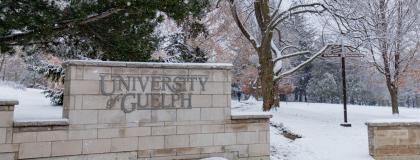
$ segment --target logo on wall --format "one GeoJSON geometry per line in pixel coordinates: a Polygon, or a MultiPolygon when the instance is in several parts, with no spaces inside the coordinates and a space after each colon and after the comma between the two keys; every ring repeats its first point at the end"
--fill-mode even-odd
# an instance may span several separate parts
{"type": "Polygon", "coordinates": [[[209,76],[199,75],[178,76],[156,75],[130,75],[100,74],[100,93],[105,96],[108,96],[106,109],[111,109],[118,105],[120,105],[121,110],[128,113],[138,110],[163,109],[190,109],[192,108],[191,104],[192,94],[198,94],[201,92],[206,90],[205,86],[208,80],[209,76]]]}

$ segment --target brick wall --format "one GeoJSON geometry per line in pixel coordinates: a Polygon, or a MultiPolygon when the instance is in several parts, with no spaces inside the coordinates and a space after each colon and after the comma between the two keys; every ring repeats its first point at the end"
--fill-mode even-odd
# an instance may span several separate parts
{"type": "Polygon", "coordinates": [[[269,115],[231,115],[230,101],[231,81],[230,64],[175,64],[85,61],[71,61],[66,63],[66,72],[63,120],[32,122],[16,122],[12,125],[13,108],[7,107],[0,108],[1,119],[6,121],[0,121],[0,157],[24,159],[35,158],[92,159],[194,159],[217,156],[232,159],[269,159],[269,115]]]}
{"type": "Polygon", "coordinates": [[[369,150],[369,154],[373,156],[376,160],[411,160],[420,159],[420,122],[410,122],[370,122],[366,123],[368,127],[369,150]]]}

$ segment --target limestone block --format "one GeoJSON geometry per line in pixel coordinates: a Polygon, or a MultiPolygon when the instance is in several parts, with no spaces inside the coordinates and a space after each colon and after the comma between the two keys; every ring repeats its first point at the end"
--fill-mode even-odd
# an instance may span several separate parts
{"type": "Polygon", "coordinates": [[[85,80],[72,80],[70,86],[70,92],[72,95],[83,94],[100,94],[99,85],[99,81],[91,80],[93,81],[85,80]]]}
{"type": "Polygon", "coordinates": [[[111,148],[111,139],[93,139],[91,140],[83,140],[83,154],[88,154],[101,153],[105,153],[110,152],[111,148]]]}
{"type": "Polygon", "coordinates": [[[72,140],[90,139],[96,139],[97,137],[97,129],[85,129],[81,130],[69,130],[69,139],[72,140]]]}
{"type": "Polygon", "coordinates": [[[0,111],[0,127],[9,127],[13,126],[13,112],[11,111],[0,111]]]}
{"type": "Polygon", "coordinates": [[[195,69],[190,69],[189,72],[190,75],[204,75],[209,76],[209,77],[208,81],[215,82],[223,82],[228,80],[228,71],[224,70],[213,70],[199,69],[201,70],[195,69]]]}
{"type": "Polygon", "coordinates": [[[67,133],[67,131],[47,131],[43,132],[37,132],[37,140],[38,142],[47,141],[53,141],[66,140],[68,136],[67,133]]]}
{"type": "Polygon", "coordinates": [[[82,79],[83,77],[83,66],[71,66],[66,68],[66,73],[65,80],[68,80],[73,79],[71,80],[78,79],[82,79]]]}
{"type": "Polygon", "coordinates": [[[248,131],[269,131],[269,127],[268,123],[249,123],[248,126],[248,131]]]}
{"type": "Polygon", "coordinates": [[[163,149],[164,147],[164,136],[149,136],[147,137],[139,137],[139,148],[137,149],[141,150],[158,149],[163,149]]]}
{"type": "Polygon", "coordinates": [[[211,73],[213,74],[212,77],[212,81],[228,81],[228,71],[224,70],[215,70],[211,73]]]}
{"type": "MultiPolygon", "coordinates": [[[[213,105],[212,107],[223,107],[227,108],[228,106],[228,99],[227,97],[229,96],[230,98],[230,95],[213,95],[212,97],[212,101],[213,105]]],[[[230,104],[230,101],[229,102],[230,104]]]]}
{"type": "Polygon", "coordinates": [[[254,144],[259,142],[259,133],[257,132],[238,132],[236,136],[237,136],[237,144],[254,144]]]}
{"type": "Polygon", "coordinates": [[[165,148],[171,148],[184,147],[188,147],[189,145],[189,136],[187,135],[168,135],[170,136],[165,136],[165,148]]]}
{"type": "Polygon", "coordinates": [[[81,110],[82,108],[83,96],[81,95],[73,95],[75,96],[71,96],[69,97],[74,98],[74,109],[77,110],[81,110]]]}
{"type": "Polygon", "coordinates": [[[69,118],[70,124],[96,124],[98,121],[98,111],[94,110],[70,110],[69,113],[69,118]]]}
{"type": "Polygon", "coordinates": [[[71,67],[72,69],[71,68],[72,79],[83,79],[83,75],[84,67],[82,66],[74,66],[76,67],[71,67]]]}
{"type": "Polygon", "coordinates": [[[270,145],[268,144],[250,144],[249,147],[249,156],[269,156],[270,152],[270,145]]]}
{"type": "Polygon", "coordinates": [[[173,75],[180,76],[184,76],[188,75],[188,70],[186,69],[163,69],[163,75],[173,75]]]}
{"type": "Polygon", "coordinates": [[[191,102],[192,108],[207,107],[211,107],[212,105],[212,99],[211,95],[199,95],[193,94],[191,98],[191,102]]]}
{"type": "Polygon", "coordinates": [[[98,138],[111,138],[122,137],[122,133],[119,128],[105,128],[103,129],[98,129],[98,138]]]}
{"type": "Polygon", "coordinates": [[[152,150],[140,150],[137,152],[138,158],[137,160],[144,160],[142,159],[146,160],[149,160],[151,156],[152,150]]]}
{"type": "Polygon", "coordinates": [[[238,152],[238,157],[247,157],[249,156],[248,151],[248,145],[229,145],[231,146],[226,146],[225,149],[230,152],[238,152]]]}
{"type": "Polygon", "coordinates": [[[107,96],[97,95],[84,95],[83,98],[83,104],[82,109],[92,109],[92,110],[96,109],[100,109],[105,110],[106,108],[108,98],[107,96]]]}
{"type": "Polygon", "coordinates": [[[225,87],[226,87],[224,82],[207,82],[205,85],[205,91],[200,91],[200,94],[225,94],[225,87]]]}
{"type": "Polygon", "coordinates": [[[151,122],[151,115],[152,111],[150,110],[136,110],[130,113],[126,114],[126,122],[128,123],[132,122],[139,123],[151,122]]]}
{"type": "Polygon", "coordinates": [[[18,157],[19,159],[32,158],[47,157],[51,156],[51,142],[39,142],[35,143],[24,143],[20,144],[19,149],[18,157]]]}
{"type": "Polygon", "coordinates": [[[125,113],[123,111],[119,110],[99,110],[98,113],[98,123],[104,123],[108,124],[112,123],[116,123],[120,124],[121,123],[125,123],[125,118],[126,120],[125,113]]]}
{"type": "Polygon", "coordinates": [[[407,128],[403,128],[399,130],[396,129],[392,130],[376,130],[374,133],[374,142],[376,147],[391,145],[399,145],[402,140],[408,139],[408,132],[407,128]]]}
{"type": "Polygon", "coordinates": [[[215,125],[203,125],[201,126],[202,132],[203,133],[220,133],[225,131],[225,126],[223,124],[219,125],[221,124],[217,124],[215,125]]]}
{"type": "Polygon", "coordinates": [[[72,109],[73,111],[75,107],[74,106],[74,96],[70,96],[66,95],[67,96],[63,96],[63,109],[68,110],[72,109]]]}
{"type": "Polygon", "coordinates": [[[224,94],[226,94],[230,95],[231,93],[231,82],[227,82],[223,83],[224,88],[223,86],[224,90],[224,94]]]}
{"type": "Polygon", "coordinates": [[[224,108],[201,108],[201,120],[223,120],[225,119],[224,115],[225,116],[224,108]]]}
{"type": "Polygon", "coordinates": [[[187,147],[183,148],[176,148],[177,156],[178,154],[177,158],[181,157],[183,155],[200,155],[201,149],[197,147],[187,147]]]}
{"type": "Polygon", "coordinates": [[[166,126],[160,127],[162,126],[158,126],[156,127],[152,127],[152,135],[171,135],[176,134],[177,130],[176,132],[176,126],[166,126]]]}
{"type": "MultiPolygon", "coordinates": [[[[83,79],[86,80],[98,80],[100,79],[99,75],[102,74],[111,74],[111,67],[97,67],[89,66],[85,66],[83,70],[83,79]]],[[[110,78],[109,76],[108,78],[110,78]]]]}
{"type": "Polygon", "coordinates": [[[13,143],[19,143],[32,142],[36,142],[36,140],[37,132],[18,132],[13,134],[13,143]]]}
{"type": "Polygon", "coordinates": [[[19,149],[19,144],[0,144],[0,153],[4,152],[8,153],[6,152],[17,152],[19,149]]]}
{"type": "Polygon", "coordinates": [[[112,73],[113,75],[117,74],[122,75],[131,74],[131,75],[135,74],[133,75],[139,74],[140,70],[139,68],[135,68],[129,67],[130,68],[124,67],[112,67],[112,73]]]}
{"type": "Polygon", "coordinates": [[[163,74],[163,70],[158,68],[139,68],[139,74],[150,75],[161,75],[163,74]]]}
{"type": "MultiPolygon", "coordinates": [[[[167,148],[163,149],[161,149],[153,150],[153,152],[151,154],[152,157],[157,157],[152,159],[154,160],[155,159],[159,159],[159,157],[164,156],[168,156],[172,157],[176,155],[176,149],[170,148],[169,149],[167,148]]],[[[165,159],[169,159],[170,158],[164,157],[161,158],[165,159]]]]}
{"type": "Polygon", "coordinates": [[[215,133],[214,136],[214,145],[231,145],[236,144],[236,134],[234,133],[215,133]]]}
{"type": "Polygon", "coordinates": [[[183,126],[177,126],[177,134],[186,134],[201,133],[201,126],[199,125],[185,125],[183,126]]]}
{"type": "Polygon", "coordinates": [[[258,140],[259,143],[269,143],[270,133],[268,131],[264,131],[262,132],[258,132],[259,135],[258,140]]]}
{"type": "Polygon", "coordinates": [[[176,121],[176,110],[152,110],[152,122],[167,121],[176,121]]]}
{"type": "Polygon", "coordinates": [[[132,128],[122,128],[121,127],[120,132],[123,137],[130,137],[143,136],[147,136],[151,135],[151,127],[136,127],[132,128]]]}
{"type": "Polygon", "coordinates": [[[137,152],[122,152],[120,153],[116,153],[116,158],[114,159],[119,160],[136,160],[138,156],[137,157],[137,152]]]}
{"type": "Polygon", "coordinates": [[[212,107],[223,107],[227,108],[228,107],[228,103],[230,103],[230,100],[229,102],[227,97],[230,97],[230,95],[212,95],[212,105],[213,103],[212,107]]]}
{"type": "Polygon", "coordinates": [[[13,128],[6,128],[6,139],[5,143],[12,143],[13,137],[13,128]]]}
{"type": "Polygon", "coordinates": [[[211,153],[219,153],[224,152],[224,147],[222,146],[209,146],[207,147],[201,147],[201,152],[202,154],[211,153]]]}
{"type": "Polygon", "coordinates": [[[113,138],[111,141],[111,152],[117,152],[128,151],[132,151],[137,150],[138,146],[138,137],[131,137],[127,138],[113,138]]]}
{"type": "Polygon", "coordinates": [[[2,144],[6,143],[7,131],[7,129],[5,128],[0,128],[0,144],[2,144]]]}
{"type": "Polygon", "coordinates": [[[82,141],[80,140],[76,140],[78,141],[60,141],[52,142],[52,156],[57,156],[74,155],[81,154],[82,152],[82,141]]]}
{"type": "Polygon", "coordinates": [[[213,145],[213,135],[211,134],[191,134],[190,137],[190,146],[194,147],[205,146],[209,146],[213,145]]]}
{"type": "Polygon", "coordinates": [[[200,120],[200,108],[194,108],[190,109],[177,109],[177,121],[191,121],[200,120]]]}

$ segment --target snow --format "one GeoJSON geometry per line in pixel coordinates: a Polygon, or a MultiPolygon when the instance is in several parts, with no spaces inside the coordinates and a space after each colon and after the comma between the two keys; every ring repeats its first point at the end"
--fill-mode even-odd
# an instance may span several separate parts
{"type": "MultiPolygon", "coordinates": [[[[343,160],[373,160],[368,153],[368,140],[366,122],[390,123],[395,122],[420,122],[420,109],[406,108],[400,107],[400,115],[391,115],[391,107],[380,107],[368,106],[348,105],[348,118],[353,127],[344,128],[338,125],[343,122],[342,104],[336,104],[310,103],[288,102],[282,102],[279,109],[269,111],[273,116],[270,122],[282,127],[270,127],[271,153],[271,159],[278,160],[300,160],[304,159],[319,160],[334,160],[338,159],[343,160]],[[281,130],[288,130],[293,133],[301,135],[303,137],[295,140],[288,139],[281,135],[281,130]]],[[[62,117],[62,107],[52,106],[47,98],[42,94],[42,90],[36,89],[19,89],[0,83],[0,95],[1,99],[16,99],[20,103],[15,108],[14,116],[16,121],[24,122],[36,120],[34,121],[60,120],[62,117]]],[[[258,115],[266,115],[269,113],[262,113],[261,108],[263,102],[251,97],[249,100],[239,102],[237,101],[232,101],[232,113],[239,115],[252,113],[258,115]]],[[[203,160],[225,160],[223,159],[214,157],[203,160]]]]}
{"type": "Polygon", "coordinates": [[[406,123],[420,123],[420,117],[413,119],[401,119],[403,118],[397,119],[376,119],[368,121],[367,123],[401,123],[399,122],[406,123]]]}
{"type": "MultiPolygon", "coordinates": [[[[305,103],[293,102],[282,102],[277,110],[272,110],[273,117],[270,123],[281,124],[289,130],[297,134],[302,135],[302,138],[293,141],[286,138],[280,134],[278,128],[270,127],[271,153],[271,159],[280,160],[301,160],[305,159],[318,160],[355,160],[374,160],[368,153],[368,139],[366,122],[388,122],[400,122],[415,122],[419,121],[420,110],[416,109],[400,107],[400,115],[392,115],[390,107],[380,107],[368,106],[348,105],[348,119],[353,127],[341,127],[339,124],[343,122],[343,117],[342,104],[305,103]]],[[[255,99],[241,102],[232,101],[233,112],[257,112],[261,110],[262,102],[255,99]]]]}
{"type": "Polygon", "coordinates": [[[35,121],[46,120],[56,120],[62,118],[62,106],[55,106],[51,105],[49,99],[45,98],[44,94],[40,93],[44,90],[28,88],[24,89],[20,89],[7,85],[3,83],[0,83],[0,99],[9,99],[18,100],[19,104],[15,106],[14,117],[14,121],[32,121],[37,120],[35,121]]]}

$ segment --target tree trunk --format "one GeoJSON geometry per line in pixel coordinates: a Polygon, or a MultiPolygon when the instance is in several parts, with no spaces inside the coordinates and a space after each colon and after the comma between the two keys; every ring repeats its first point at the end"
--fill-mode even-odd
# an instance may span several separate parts
{"type": "Polygon", "coordinates": [[[399,114],[398,103],[398,92],[394,90],[392,91],[390,91],[391,100],[392,112],[394,114],[399,114]]]}
{"type": "Polygon", "coordinates": [[[261,82],[261,89],[263,100],[263,111],[267,111],[274,107],[278,106],[278,98],[276,92],[274,77],[272,56],[271,51],[271,44],[272,34],[268,34],[267,36],[263,38],[261,45],[261,46],[258,51],[260,66],[261,64],[259,75],[261,82]]]}

